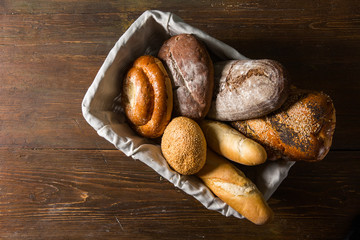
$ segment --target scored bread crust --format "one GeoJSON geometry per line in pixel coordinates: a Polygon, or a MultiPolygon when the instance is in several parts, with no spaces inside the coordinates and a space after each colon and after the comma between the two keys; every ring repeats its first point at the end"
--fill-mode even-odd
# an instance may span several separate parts
{"type": "Polygon", "coordinates": [[[215,120],[224,121],[232,121],[249,119],[263,116],[279,108],[285,101],[288,95],[289,81],[287,71],[279,62],[268,59],[261,59],[257,60],[232,60],[215,63],[214,67],[215,71],[215,78],[214,76],[215,87],[212,102],[207,117],[215,120]]]}
{"type": "Polygon", "coordinates": [[[128,72],[126,78],[124,79],[122,91],[122,104],[126,115],[132,128],[143,137],[154,138],[161,136],[170,120],[173,107],[173,98],[171,82],[167,73],[161,61],[153,56],[146,55],[138,58],[134,63],[132,67],[128,72]]]}
{"type": "Polygon", "coordinates": [[[227,160],[219,155],[218,155],[208,148],[206,162],[203,168],[196,174],[214,194],[246,218],[255,224],[262,225],[272,220],[273,216],[273,212],[264,199],[263,196],[252,181],[245,176],[244,173],[237,168],[227,160]]]}
{"type": "Polygon", "coordinates": [[[163,60],[173,83],[174,91],[174,116],[185,116],[194,119],[201,119],[209,112],[214,85],[214,70],[213,63],[207,50],[204,44],[197,39],[194,35],[188,34],[180,34],[172,37],[166,41],[164,43],[159,51],[158,56],[161,60],[163,60]]]}
{"type": "Polygon", "coordinates": [[[230,124],[248,137],[253,139],[262,145],[266,149],[269,159],[273,160],[281,158],[288,160],[299,161],[318,161],[323,159],[329,151],[332,143],[332,139],[336,123],[335,109],[332,101],[330,97],[324,93],[310,90],[304,90],[293,87],[287,100],[280,109],[264,117],[242,121],[235,121],[230,124]]]}

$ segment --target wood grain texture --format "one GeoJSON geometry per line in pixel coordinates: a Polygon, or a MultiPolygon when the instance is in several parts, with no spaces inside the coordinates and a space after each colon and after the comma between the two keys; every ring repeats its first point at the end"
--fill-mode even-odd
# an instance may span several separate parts
{"type": "Polygon", "coordinates": [[[360,212],[360,175],[359,168],[360,144],[358,120],[360,116],[359,100],[360,52],[360,6],[355,0],[285,1],[246,0],[236,1],[147,1],[143,0],[101,1],[45,0],[23,1],[0,0],[0,239],[247,239],[344,239],[350,229],[351,222],[360,212]],[[230,45],[249,58],[269,58],[281,62],[288,70],[294,84],[300,87],[324,91],[333,99],[337,112],[337,124],[332,149],[326,158],[318,163],[297,163],[269,202],[276,215],[274,222],[261,228],[245,220],[225,217],[216,212],[206,210],[201,204],[172,185],[142,163],[125,156],[97,134],[84,120],[81,113],[81,101],[108,53],[118,39],[141,14],[150,8],[173,12],[195,27],[230,45]]]}
{"type": "Polygon", "coordinates": [[[302,163],[294,165],[289,175],[269,202],[276,214],[274,222],[266,226],[256,227],[246,220],[241,220],[231,217],[227,218],[216,212],[207,210],[190,196],[177,189],[142,163],[126,157],[117,150],[41,150],[16,149],[1,149],[0,154],[0,187],[1,191],[0,206],[0,238],[19,238],[23,237],[34,238],[46,235],[46,239],[60,239],[66,235],[73,239],[81,238],[104,239],[120,238],[151,239],[164,236],[168,239],[178,239],[179,234],[185,239],[217,239],[226,236],[240,236],[244,238],[262,239],[270,234],[270,239],[289,239],[290,234],[296,239],[340,239],[346,235],[346,227],[339,230],[339,226],[347,226],[356,213],[360,197],[360,169],[351,168],[359,161],[360,152],[356,152],[356,158],[352,152],[331,152],[325,161],[313,164],[302,163]],[[328,169],[338,169],[335,172],[328,169]]]}

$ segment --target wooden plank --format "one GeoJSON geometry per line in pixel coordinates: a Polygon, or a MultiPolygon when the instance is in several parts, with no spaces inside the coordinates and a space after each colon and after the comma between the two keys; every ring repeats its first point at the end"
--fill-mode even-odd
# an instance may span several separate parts
{"type": "Polygon", "coordinates": [[[38,89],[27,90],[17,89],[8,91],[7,89],[0,89],[0,100],[2,104],[0,107],[1,118],[0,139],[0,147],[43,148],[91,148],[114,149],[113,145],[98,136],[95,130],[87,124],[81,113],[81,103],[84,92],[76,90],[61,90],[36,88],[38,89]]]}
{"type": "Polygon", "coordinates": [[[71,238],[111,239],[116,238],[149,239],[166,236],[166,239],[177,239],[180,235],[185,239],[216,239],[226,236],[240,236],[244,238],[259,239],[270,234],[275,239],[287,239],[291,235],[299,239],[343,239],[349,229],[351,220],[359,212],[360,190],[360,169],[355,167],[359,160],[359,152],[331,152],[324,161],[317,163],[298,163],[292,168],[288,177],[269,201],[276,215],[273,223],[260,227],[254,225],[245,220],[239,220],[232,217],[227,218],[214,211],[207,210],[193,198],[179,190],[142,163],[126,157],[117,150],[46,150],[2,149],[0,153],[0,238],[44,238],[59,239],[71,236],[71,238]]]}

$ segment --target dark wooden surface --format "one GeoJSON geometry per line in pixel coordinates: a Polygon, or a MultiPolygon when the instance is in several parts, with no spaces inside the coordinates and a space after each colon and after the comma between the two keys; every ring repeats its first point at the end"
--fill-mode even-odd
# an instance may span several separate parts
{"type": "Polygon", "coordinates": [[[0,239],[345,239],[351,228],[353,219],[360,214],[360,158],[359,103],[360,93],[360,4],[357,0],[285,1],[246,0],[236,1],[156,1],[145,0],[127,1],[0,0],[0,239]],[[177,189],[146,166],[125,156],[97,134],[84,120],[81,113],[81,101],[107,54],[117,40],[140,14],[149,8],[173,12],[190,24],[232,46],[246,56],[252,58],[270,58],[280,61],[288,68],[294,84],[301,87],[324,91],[333,98],[337,112],[337,126],[331,151],[321,163],[298,163],[291,170],[289,175],[269,201],[276,215],[273,222],[265,226],[256,226],[245,220],[240,220],[207,210],[193,198],[177,189]]]}

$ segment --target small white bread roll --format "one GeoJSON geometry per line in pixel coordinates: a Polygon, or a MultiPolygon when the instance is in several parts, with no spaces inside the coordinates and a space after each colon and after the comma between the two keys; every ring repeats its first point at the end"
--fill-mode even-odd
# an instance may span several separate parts
{"type": "Polygon", "coordinates": [[[241,164],[251,166],[261,164],[265,162],[267,158],[267,154],[265,150],[261,145],[254,141],[246,137],[241,133],[235,129],[224,123],[217,121],[205,120],[200,121],[200,127],[201,127],[205,136],[208,146],[214,151],[230,160],[237,162],[241,164]]]}
{"type": "Polygon", "coordinates": [[[272,220],[273,216],[273,212],[264,199],[262,194],[252,182],[243,173],[227,160],[213,152],[208,147],[206,162],[204,166],[197,174],[198,177],[202,179],[205,184],[214,194],[250,221],[258,225],[264,224],[272,220]]]}

